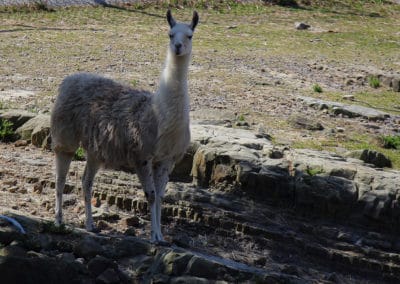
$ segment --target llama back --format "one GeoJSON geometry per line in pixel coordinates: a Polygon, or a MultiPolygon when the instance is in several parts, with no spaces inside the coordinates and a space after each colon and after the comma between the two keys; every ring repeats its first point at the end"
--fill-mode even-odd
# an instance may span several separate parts
{"type": "Polygon", "coordinates": [[[97,158],[105,167],[118,169],[122,167],[129,168],[133,165],[121,164],[121,161],[133,161],[142,158],[137,155],[146,156],[153,152],[158,129],[158,122],[152,107],[153,95],[148,92],[136,90],[103,77],[87,73],[78,73],[65,78],[59,89],[59,93],[54,106],[51,119],[51,131],[54,151],[74,152],[80,144],[89,153],[97,158]]]}

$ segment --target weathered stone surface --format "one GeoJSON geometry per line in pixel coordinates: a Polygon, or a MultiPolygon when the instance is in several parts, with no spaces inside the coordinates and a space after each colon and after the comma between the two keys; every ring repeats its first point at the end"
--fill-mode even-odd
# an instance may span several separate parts
{"type": "Polygon", "coordinates": [[[14,109],[16,110],[11,109],[13,110],[7,110],[4,112],[0,112],[0,119],[5,119],[13,123],[13,130],[15,130],[21,126],[28,121],[36,116],[36,114],[24,110],[14,109]]]}
{"type": "Polygon", "coordinates": [[[104,249],[94,238],[88,237],[82,240],[76,244],[73,250],[74,250],[74,254],[78,256],[78,257],[82,257],[86,259],[90,259],[96,256],[96,255],[100,255],[104,254],[104,249]]]}
{"type": "Polygon", "coordinates": [[[306,30],[310,28],[310,25],[307,24],[302,22],[296,22],[295,24],[295,28],[298,30],[306,30]]]}
{"type": "Polygon", "coordinates": [[[30,258],[12,257],[0,257],[0,267],[1,281],[4,283],[58,283],[62,284],[73,283],[91,283],[89,275],[81,267],[77,262],[66,262],[47,257],[34,257],[30,258]]]}
{"type": "MultiPolygon", "coordinates": [[[[331,153],[308,150],[291,150],[282,151],[282,155],[275,159],[270,159],[270,153],[274,149],[268,140],[259,138],[250,131],[214,126],[195,125],[192,130],[194,139],[193,143],[201,144],[194,156],[192,172],[195,181],[200,187],[234,185],[258,200],[284,200],[295,205],[300,210],[337,218],[345,218],[349,215],[358,220],[361,216],[367,217],[373,215],[380,220],[389,215],[396,215],[397,204],[391,196],[396,196],[399,190],[400,176],[393,175],[374,170],[361,162],[354,159],[348,159],[331,153]],[[380,192],[380,200],[385,196],[388,201],[377,201],[374,196],[376,191],[380,192]],[[373,180],[367,177],[375,176],[373,180]]],[[[378,154],[372,155],[371,151],[364,151],[365,162],[374,164],[378,167],[386,167],[390,164],[378,154]]],[[[395,217],[391,217],[383,223],[398,222],[395,217]]]]}
{"type": "MultiPolygon", "coordinates": [[[[49,258],[78,265],[80,271],[93,282],[106,283],[129,283],[133,280],[142,283],[161,283],[189,281],[203,283],[204,279],[229,283],[263,282],[268,283],[309,283],[334,279],[343,282],[352,279],[357,283],[370,280],[369,275],[381,281],[389,279],[396,284],[400,270],[399,243],[395,234],[384,233],[398,230],[400,212],[399,203],[399,171],[376,169],[359,160],[339,156],[329,152],[280,148],[277,155],[270,154],[277,149],[266,139],[250,131],[240,130],[218,126],[197,125],[192,130],[193,144],[201,155],[210,154],[204,167],[197,167],[197,171],[204,174],[209,187],[199,188],[189,183],[173,182],[169,184],[163,204],[162,224],[166,239],[175,243],[169,248],[148,243],[149,225],[148,205],[145,200],[136,176],[110,171],[100,171],[93,194],[104,204],[93,209],[119,218],[111,218],[106,232],[96,236],[81,230],[59,235],[41,230],[40,236],[28,236],[29,241],[25,242],[28,257],[49,258]],[[140,219],[140,228],[136,229],[137,239],[124,235],[129,215],[132,210],[140,219]],[[83,255],[76,249],[87,238],[94,240],[103,249],[83,255]],[[105,207],[107,200],[113,200],[113,206],[105,207]],[[310,265],[316,261],[320,263],[321,268],[310,265]],[[129,275],[130,281],[126,279],[121,271],[129,275]],[[333,266],[336,276],[330,276],[333,266]],[[380,234],[368,234],[375,231],[380,234]]],[[[25,171],[11,174],[4,170],[0,173],[2,181],[9,180],[11,184],[20,177],[26,184],[43,183],[41,198],[54,191],[50,190],[52,175],[36,177],[33,172],[25,171]]],[[[68,205],[65,209],[68,223],[77,213],[68,205]]],[[[30,234],[35,231],[35,227],[18,217],[24,227],[28,227],[30,234]]],[[[37,170],[37,166],[25,163],[24,166],[37,170]]],[[[73,178],[79,181],[81,175],[74,173],[73,178]]],[[[84,167],[81,163],[73,162],[75,167],[84,167]]],[[[74,190],[69,194],[78,196],[78,190],[74,190]]],[[[15,162],[20,160],[15,154],[15,162]]]]}
{"type": "Polygon", "coordinates": [[[392,164],[389,158],[388,158],[383,154],[376,151],[366,149],[364,150],[357,150],[346,153],[346,156],[362,160],[366,163],[371,164],[375,166],[380,168],[387,167],[392,167],[392,164]]]}
{"type": "Polygon", "coordinates": [[[305,175],[301,178],[297,180],[295,187],[296,187],[296,206],[300,206],[300,209],[305,208],[309,211],[319,214],[326,214],[330,216],[336,216],[347,217],[351,213],[352,207],[357,202],[358,192],[355,183],[346,179],[332,176],[328,178],[321,176],[309,176],[305,175]]]}
{"type": "Polygon", "coordinates": [[[391,86],[393,90],[393,91],[398,92],[400,92],[400,78],[393,78],[391,82],[391,86]]]}
{"type": "Polygon", "coordinates": [[[129,237],[126,237],[122,240],[116,243],[114,248],[112,252],[114,258],[120,258],[126,256],[134,256],[139,255],[146,254],[150,252],[151,246],[146,242],[137,238],[128,236],[129,237]]]}
{"type": "Polygon", "coordinates": [[[187,273],[193,276],[204,278],[213,279],[217,279],[221,269],[223,269],[223,267],[219,264],[206,259],[195,256],[195,257],[191,258],[190,262],[187,265],[187,273]]]}
{"type": "Polygon", "coordinates": [[[50,131],[50,116],[45,114],[39,114],[21,126],[15,132],[20,135],[21,139],[30,140],[32,141],[32,144],[38,147],[45,147],[49,148],[48,143],[46,143],[51,141],[48,138],[50,131]],[[44,145],[44,141],[46,144],[44,145]]]}
{"type": "Polygon", "coordinates": [[[173,275],[177,276],[182,275],[185,271],[189,261],[193,256],[194,255],[184,252],[177,252],[171,251],[162,256],[161,261],[163,268],[163,273],[164,273],[168,275],[173,275]]]}
{"type": "MultiPolygon", "coordinates": [[[[195,277],[191,276],[178,276],[180,277],[175,277],[170,280],[170,283],[173,284],[184,284],[188,283],[199,284],[207,284],[211,282],[208,279],[204,278],[195,277]]],[[[223,283],[222,281],[221,284],[223,283]]]]}
{"type": "Polygon", "coordinates": [[[303,103],[315,108],[320,109],[328,109],[332,113],[336,115],[344,115],[350,117],[362,117],[371,120],[384,120],[390,117],[390,113],[383,112],[375,109],[357,105],[349,105],[341,103],[331,101],[327,101],[313,98],[309,97],[300,96],[299,98],[303,103]]]}
{"type": "Polygon", "coordinates": [[[118,268],[117,264],[111,260],[106,258],[102,256],[96,256],[89,261],[87,266],[90,273],[96,277],[98,276],[109,268],[116,269],[118,268]]]}
{"type": "Polygon", "coordinates": [[[96,283],[101,284],[117,284],[122,282],[118,273],[115,269],[109,268],[108,268],[100,274],[96,279],[96,283]]]}
{"type": "Polygon", "coordinates": [[[308,118],[303,116],[295,116],[297,117],[293,117],[290,119],[290,123],[296,128],[300,128],[309,130],[314,131],[322,130],[324,129],[323,125],[319,122],[308,118]]]}

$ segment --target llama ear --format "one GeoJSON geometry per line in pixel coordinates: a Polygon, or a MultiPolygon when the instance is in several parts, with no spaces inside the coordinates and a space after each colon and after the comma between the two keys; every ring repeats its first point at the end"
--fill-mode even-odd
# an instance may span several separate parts
{"type": "Polygon", "coordinates": [[[166,15],[167,16],[167,20],[171,28],[173,28],[175,26],[176,22],[172,16],[171,11],[169,8],[166,15]]]}
{"type": "Polygon", "coordinates": [[[191,21],[190,28],[193,30],[193,32],[198,23],[199,19],[198,13],[195,10],[193,13],[192,23],[191,21]]]}

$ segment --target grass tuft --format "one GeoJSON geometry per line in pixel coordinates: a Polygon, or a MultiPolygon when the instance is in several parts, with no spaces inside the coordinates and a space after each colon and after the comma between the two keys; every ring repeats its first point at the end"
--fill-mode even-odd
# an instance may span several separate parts
{"type": "Polygon", "coordinates": [[[47,221],[49,222],[43,222],[42,225],[42,231],[43,233],[47,233],[63,235],[71,233],[72,231],[71,229],[66,227],[65,224],[62,224],[58,226],[53,222],[51,221],[47,221]]]}
{"type": "Polygon", "coordinates": [[[14,124],[6,119],[0,119],[0,141],[7,142],[8,142],[12,140],[15,134],[12,126],[14,124]]]}
{"type": "Polygon", "coordinates": [[[381,138],[383,142],[383,147],[389,149],[395,149],[400,150],[400,136],[398,135],[391,135],[387,136],[382,136],[381,138]]]}
{"type": "Polygon", "coordinates": [[[323,91],[322,87],[320,85],[316,84],[314,84],[313,87],[313,91],[317,93],[322,93],[323,91]]]}
{"type": "Polygon", "coordinates": [[[76,151],[74,155],[73,160],[82,161],[84,161],[86,158],[84,149],[81,147],[79,147],[76,151]]]}
{"type": "Polygon", "coordinates": [[[318,167],[314,168],[307,166],[306,173],[310,176],[316,176],[316,175],[324,173],[326,171],[322,168],[318,167]]]}
{"type": "Polygon", "coordinates": [[[380,81],[378,77],[374,76],[370,76],[368,79],[368,82],[371,87],[376,88],[380,87],[380,81]]]}

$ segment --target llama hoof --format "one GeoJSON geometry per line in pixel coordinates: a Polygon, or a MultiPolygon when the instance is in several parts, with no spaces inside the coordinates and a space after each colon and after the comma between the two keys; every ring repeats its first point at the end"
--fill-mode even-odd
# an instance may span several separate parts
{"type": "Polygon", "coordinates": [[[93,227],[90,231],[89,229],[90,232],[95,233],[96,233],[96,234],[101,232],[101,229],[96,227],[93,227]]]}
{"type": "Polygon", "coordinates": [[[165,241],[161,233],[158,233],[152,232],[151,237],[151,242],[154,244],[161,245],[165,244],[169,244],[169,243],[165,241]]]}
{"type": "Polygon", "coordinates": [[[86,226],[86,230],[89,232],[97,233],[102,232],[100,231],[102,230],[97,227],[92,223],[87,225],[86,226]]]}
{"type": "Polygon", "coordinates": [[[62,225],[62,221],[57,219],[54,221],[54,225],[57,227],[60,227],[62,225]]]}

